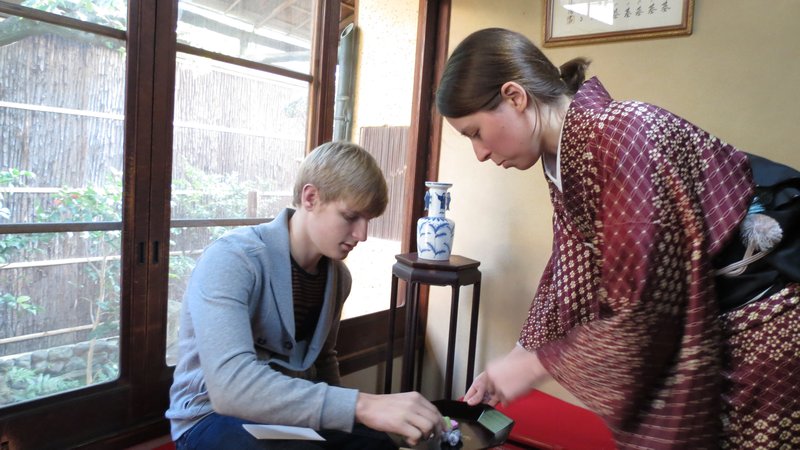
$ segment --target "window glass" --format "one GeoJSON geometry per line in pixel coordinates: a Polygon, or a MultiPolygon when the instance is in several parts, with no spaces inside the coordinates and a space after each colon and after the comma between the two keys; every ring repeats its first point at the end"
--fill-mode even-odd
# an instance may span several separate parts
{"type": "MultiPolygon", "coordinates": [[[[419,2],[415,0],[395,0],[391,2],[369,1],[356,1],[357,21],[352,40],[356,43],[351,52],[340,47],[340,55],[353,54],[352,120],[349,139],[363,146],[378,160],[389,187],[389,204],[385,213],[370,223],[369,238],[350,253],[346,261],[353,277],[353,288],[343,310],[343,319],[388,309],[390,301],[391,270],[396,254],[400,254],[405,201],[404,182],[407,172],[408,135],[412,117],[412,108],[419,2]]],[[[341,41],[346,44],[348,32],[345,28],[341,41]]],[[[347,117],[347,108],[341,108],[347,117]]]]}
{"type": "Polygon", "coordinates": [[[178,336],[181,301],[192,270],[205,247],[234,227],[172,227],[171,231],[169,265],[169,283],[168,318],[166,352],[166,361],[168,365],[176,365],[178,355],[178,336]]]}
{"type": "MultiPolygon", "coordinates": [[[[265,219],[274,217],[284,208],[291,205],[294,179],[305,153],[309,83],[199,57],[179,53],[177,62],[171,202],[172,221],[232,219],[265,219]]],[[[168,338],[168,363],[174,363],[178,316],[185,286],[196,260],[207,245],[222,234],[227,228],[201,224],[193,227],[174,226],[171,230],[168,338]]]]}
{"type": "Polygon", "coordinates": [[[206,50],[283,68],[306,74],[310,74],[310,65],[316,0],[184,0],[179,2],[178,42],[206,50]]]}
{"type": "Polygon", "coordinates": [[[305,151],[309,83],[199,57],[179,54],[176,79],[172,192],[172,219],[248,218],[272,217],[290,203],[295,175],[305,151]]]}
{"type": "Polygon", "coordinates": [[[7,405],[117,378],[119,371],[119,328],[122,179],[126,59],[125,42],[24,19],[6,16],[0,26],[0,241],[0,406],[7,405]]]}
{"type": "Polygon", "coordinates": [[[400,253],[401,246],[399,238],[391,239],[376,237],[369,237],[367,241],[358,244],[357,248],[349,255],[345,262],[352,275],[352,284],[351,293],[344,305],[342,313],[342,319],[350,318],[384,310],[389,308],[390,293],[391,269],[396,260],[394,256],[400,253]]]}
{"type": "Polygon", "coordinates": [[[8,3],[15,4],[87,22],[106,26],[122,30],[127,29],[127,0],[94,0],[90,1],[82,0],[30,0],[16,1],[12,0],[8,3]]]}

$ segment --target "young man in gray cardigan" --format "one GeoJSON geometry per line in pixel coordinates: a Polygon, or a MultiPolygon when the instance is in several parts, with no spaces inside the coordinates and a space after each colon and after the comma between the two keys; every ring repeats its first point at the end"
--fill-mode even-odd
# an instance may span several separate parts
{"type": "Polygon", "coordinates": [[[172,436],[178,449],[366,449],[397,448],[386,432],[400,436],[412,445],[440,431],[442,420],[437,409],[417,392],[382,395],[369,394],[341,387],[335,347],[342,306],[350,291],[352,277],[342,261],[359,242],[366,240],[368,222],[383,213],[388,200],[386,182],[374,158],[356,144],[337,142],[322,145],[311,152],[301,165],[294,189],[295,209],[287,208],[269,223],[232,230],[205,249],[193,272],[182,305],[179,336],[180,358],[176,366],[170,394],[171,405],[165,416],[171,420],[172,436]],[[257,440],[242,427],[246,422],[307,427],[317,430],[327,441],[257,440]]]}

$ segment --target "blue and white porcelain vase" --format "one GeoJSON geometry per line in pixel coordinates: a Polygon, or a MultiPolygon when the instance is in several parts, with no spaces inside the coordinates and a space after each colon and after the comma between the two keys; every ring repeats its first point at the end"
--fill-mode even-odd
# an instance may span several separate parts
{"type": "Polygon", "coordinates": [[[420,218],[417,223],[417,256],[421,259],[444,261],[449,260],[452,248],[455,225],[454,221],[445,216],[445,212],[449,209],[450,197],[448,190],[453,184],[427,181],[425,184],[428,189],[425,195],[425,208],[428,212],[426,217],[420,218]]]}

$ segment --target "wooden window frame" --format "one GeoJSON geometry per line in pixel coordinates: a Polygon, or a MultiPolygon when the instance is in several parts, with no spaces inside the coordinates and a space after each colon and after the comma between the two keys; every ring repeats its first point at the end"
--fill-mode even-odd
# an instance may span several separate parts
{"type": "MultiPolygon", "coordinates": [[[[410,127],[406,159],[408,166],[406,173],[405,190],[409,194],[405,196],[403,229],[404,233],[401,242],[401,253],[416,251],[416,220],[424,214],[423,196],[425,180],[438,180],[438,169],[442,124],[442,117],[436,110],[434,103],[435,84],[440,79],[447,55],[451,0],[420,0],[417,34],[416,57],[412,105],[412,122],[410,127]]],[[[342,320],[338,341],[341,373],[347,374],[373,366],[386,360],[388,309],[365,316],[342,320]]],[[[424,330],[427,323],[428,286],[422,286],[420,294],[420,334],[424,330]]],[[[396,325],[395,344],[392,354],[396,357],[402,353],[404,327],[396,325]]],[[[405,316],[405,306],[400,306],[397,321],[401,324],[405,316]]],[[[404,287],[401,283],[398,295],[402,303],[404,287]]],[[[391,278],[391,271],[387,268],[386,279],[391,278]]]]}

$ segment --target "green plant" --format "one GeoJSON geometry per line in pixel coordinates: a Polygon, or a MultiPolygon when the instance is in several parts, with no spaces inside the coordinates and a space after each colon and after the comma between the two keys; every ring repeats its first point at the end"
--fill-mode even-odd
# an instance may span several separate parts
{"type": "Polygon", "coordinates": [[[76,388],[80,386],[80,382],[76,380],[67,380],[59,377],[37,372],[29,368],[13,367],[5,374],[12,389],[12,401],[16,402],[35,398],[76,388]]]}
{"type": "Polygon", "coordinates": [[[31,302],[31,297],[24,295],[17,296],[7,293],[0,293],[0,305],[4,305],[12,308],[18,311],[25,311],[34,315],[42,309],[31,302]]]}
{"type": "MultiPolygon", "coordinates": [[[[31,302],[31,297],[24,294],[13,294],[3,291],[0,285],[0,305],[16,313],[21,312],[35,314],[40,311],[39,307],[31,302]]],[[[0,265],[7,264],[11,255],[22,251],[30,246],[31,239],[23,235],[10,234],[0,237],[0,265]]],[[[24,187],[28,181],[36,178],[33,172],[13,168],[0,171],[0,186],[5,188],[24,187]]],[[[11,220],[11,212],[4,192],[0,192],[0,219],[11,220]]]]}
{"type": "MultiPolygon", "coordinates": [[[[0,187],[17,187],[26,186],[28,178],[33,179],[35,178],[35,174],[29,171],[21,170],[14,168],[9,168],[11,169],[0,170],[0,187]]],[[[0,191],[0,219],[10,220],[11,216],[11,212],[7,205],[7,201],[4,193],[0,191]]],[[[3,255],[0,252],[0,257],[3,255]]]]}
{"type": "MultiPolygon", "coordinates": [[[[22,6],[76,19],[95,24],[122,30],[127,30],[127,0],[26,0],[21,2],[22,6]]],[[[125,53],[125,42],[119,39],[111,38],[102,35],[74,30],[68,28],[52,26],[40,21],[32,20],[11,15],[0,22],[0,38],[4,38],[7,43],[9,37],[17,39],[39,34],[50,35],[54,34],[64,36],[71,40],[83,41],[93,45],[100,45],[117,52],[125,53]]]]}
{"type": "Polygon", "coordinates": [[[124,0],[26,0],[21,5],[61,15],[72,17],[81,20],[124,30],[127,22],[127,2],[124,0]]]}
{"type": "MultiPolygon", "coordinates": [[[[94,373],[91,365],[94,350],[93,341],[99,338],[119,335],[120,260],[114,255],[119,255],[121,235],[120,230],[104,231],[81,231],[76,236],[83,244],[84,252],[88,255],[98,255],[88,259],[83,265],[85,277],[75,280],[77,291],[87,294],[78,299],[88,303],[92,326],[89,336],[91,341],[86,372],[86,384],[94,383],[94,373]]],[[[50,205],[40,205],[37,213],[41,222],[81,222],[120,221],[122,200],[122,174],[118,171],[112,171],[105,185],[101,187],[88,186],[84,188],[62,188],[53,198],[50,205]]]]}
{"type": "Polygon", "coordinates": [[[180,191],[180,194],[173,194],[171,205],[173,217],[192,218],[245,217],[247,210],[247,193],[257,189],[250,183],[241,181],[237,173],[217,174],[209,174],[191,166],[186,169],[184,178],[174,180],[172,185],[173,191],[180,191]]]}
{"type": "MultiPolygon", "coordinates": [[[[0,235],[0,264],[12,261],[25,261],[45,247],[55,248],[69,246],[87,259],[81,263],[83,275],[68,281],[82,297],[75,300],[88,304],[92,327],[89,333],[89,349],[87,353],[87,367],[80,385],[87,385],[113,379],[119,375],[118,363],[114,361],[95,362],[95,344],[99,339],[118,336],[120,323],[120,256],[121,230],[103,230],[45,234],[16,234],[0,235]]],[[[235,174],[213,175],[191,167],[184,177],[173,180],[172,215],[184,218],[243,217],[247,210],[247,192],[255,190],[254,186],[240,182],[235,174]]],[[[37,222],[58,223],[83,222],[120,222],[122,216],[123,192],[122,173],[114,170],[102,185],[79,188],[65,187],[46,197],[36,197],[34,217],[37,222]]],[[[194,268],[196,258],[207,244],[219,237],[226,231],[227,227],[171,228],[169,273],[171,300],[180,300],[188,275],[194,268]]],[[[3,326],[13,326],[15,317],[11,313],[41,314],[42,308],[36,305],[35,296],[19,292],[20,287],[30,285],[17,277],[18,283],[0,283],[0,290],[5,289],[12,293],[0,292],[0,315],[5,310],[3,326]]],[[[75,380],[65,380],[26,369],[12,369],[15,379],[25,379],[25,398],[31,398],[51,392],[77,387],[75,380]]],[[[22,187],[36,176],[32,172],[10,169],[0,173],[0,185],[22,187]]],[[[9,210],[7,215],[13,218],[14,212],[9,210]]]]}

